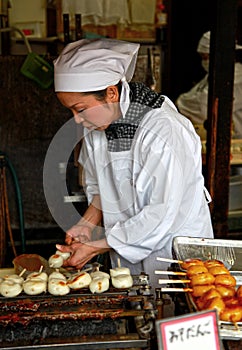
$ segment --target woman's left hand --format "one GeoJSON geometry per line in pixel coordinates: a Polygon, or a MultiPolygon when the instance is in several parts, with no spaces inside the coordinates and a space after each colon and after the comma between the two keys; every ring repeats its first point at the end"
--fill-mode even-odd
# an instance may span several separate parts
{"type": "Polygon", "coordinates": [[[81,269],[85,264],[98,254],[98,252],[94,247],[81,243],[77,242],[67,246],[63,245],[56,245],[57,249],[63,252],[70,252],[71,254],[69,258],[64,261],[63,266],[73,266],[77,268],[77,269],[81,269]]]}

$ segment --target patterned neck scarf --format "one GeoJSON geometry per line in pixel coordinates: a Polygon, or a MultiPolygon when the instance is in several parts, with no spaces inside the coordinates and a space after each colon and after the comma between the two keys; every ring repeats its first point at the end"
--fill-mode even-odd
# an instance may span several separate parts
{"type": "Polygon", "coordinates": [[[164,96],[155,92],[151,90],[142,83],[135,83],[133,82],[129,84],[130,86],[130,105],[124,119],[122,117],[111,124],[105,131],[106,136],[108,141],[108,150],[111,152],[118,152],[130,150],[133,138],[138,127],[143,118],[147,112],[154,108],[160,108],[164,100],[164,96]]]}

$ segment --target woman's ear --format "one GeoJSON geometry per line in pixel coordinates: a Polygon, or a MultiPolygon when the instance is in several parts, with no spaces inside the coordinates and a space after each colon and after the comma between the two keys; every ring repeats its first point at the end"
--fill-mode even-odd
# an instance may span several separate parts
{"type": "Polygon", "coordinates": [[[118,87],[114,85],[110,85],[112,86],[108,86],[106,92],[106,96],[107,102],[111,102],[114,103],[119,102],[119,94],[118,87]]]}

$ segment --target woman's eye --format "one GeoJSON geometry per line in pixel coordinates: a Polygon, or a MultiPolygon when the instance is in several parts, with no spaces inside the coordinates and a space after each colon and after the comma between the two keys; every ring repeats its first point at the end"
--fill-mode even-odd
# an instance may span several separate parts
{"type": "Polygon", "coordinates": [[[85,111],[83,110],[85,109],[82,109],[77,111],[78,113],[79,114],[85,111]]]}

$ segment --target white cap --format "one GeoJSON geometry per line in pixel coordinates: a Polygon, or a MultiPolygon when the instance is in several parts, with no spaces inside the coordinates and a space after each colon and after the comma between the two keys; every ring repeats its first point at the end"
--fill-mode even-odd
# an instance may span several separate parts
{"type": "Polygon", "coordinates": [[[210,51],[210,31],[209,31],[205,33],[204,33],[199,41],[197,49],[198,54],[199,53],[209,53],[210,51]]]}
{"type": "Polygon", "coordinates": [[[140,45],[135,43],[105,38],[90,40],[84,39],[68,44],[63,50],[58,58],[54,61],[54,80],[56,92],[87,92],[103,90],[109,86],[115,85],[122,80],[122,90],[120,99],[120,103],[124,102],[129,104],[129,87],[127,82],[131,80],[133,76],[135,68],[138,52],[140,45]]]}
{"type": "MultiPolygon", "coordinates": [[[[199,41],[197,49],[198,54],[199,53],[210,53],[210,31],[204,33],[199,41]]],[[[242,46],[236,43],[236,47],[235,48],[236,50],[241,49],[242,49],[242,46]]]]}

